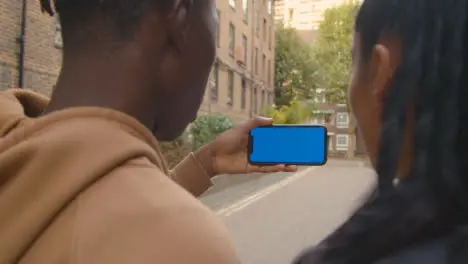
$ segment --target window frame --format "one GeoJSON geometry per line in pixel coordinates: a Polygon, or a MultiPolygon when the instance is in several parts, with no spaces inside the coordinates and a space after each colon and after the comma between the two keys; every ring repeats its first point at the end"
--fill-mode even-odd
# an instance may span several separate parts
{"type": "Polygon", "coordinates": [[[335,137],[335,146],[337,151],[347,151],[349,147],[349,135],[345,134],[337,134],[335,137]],[[346,143],[341,144],[340,141],[340,139],[345,139],[346,143]]]}
{"type": "Polygon", "coordinates": [[[210,76],[210,101],[215,103],[216,102],[218,101],[219,91],[219,66],[217,62],[215,62],[212,67],[212,70],[210,76]]]}
{"type": "Polygon", "coordinates": [[[249,15],[248,17],[249,5],[249,1],[251,0],[242,0],[243,17],[243,22],[246,24],[248,24],[249,18],[248,20],[249,15]]]}
{"type": "Polygon", "coordinates": [[[336,114],[335,123],[337,128],[348,128],[349,126],[349,114],[346,112],[340,112],[336,114]],[[340,118],[342,118],[345,117],[346,121],[341,121],[340,118]]]}
{"type": "Polygon", "coordinates": [[[234,59],[235,53],[236,31],[235,25],[231,22],[229,24],[229,37],[228,35],[229,41],[229,56],[234,59]]]}
{"type": "Polygon", "coordinates": [[[234,105],[234,88],[235,80],[234,71],[230,70],[227,71],[228,77],[228,82],[227,105],[231,107],[234,105]]]}

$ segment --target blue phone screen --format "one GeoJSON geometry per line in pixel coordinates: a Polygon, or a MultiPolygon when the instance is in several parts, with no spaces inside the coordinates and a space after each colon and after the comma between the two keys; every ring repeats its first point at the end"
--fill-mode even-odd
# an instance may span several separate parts
{"type": "Polygon", "coordinates": [[[309,165],[322,165],[326,163],[327,157],[327,129],[322,126],[273,126],[269,127],[259,127],[250,131],[250,148],[249,161],[252,163],[274,163],[300,165],[300,164],[309,165]]]}

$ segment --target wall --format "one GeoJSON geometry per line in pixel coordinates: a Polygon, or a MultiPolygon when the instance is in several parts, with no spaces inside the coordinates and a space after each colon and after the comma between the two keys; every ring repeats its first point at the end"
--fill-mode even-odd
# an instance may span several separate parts
{"type": "MultiPolygon", "coordinates": [[[[24,87],[30,89],[49,95],[56,81],[61,61],[61,51],[55,44],[57,28],[56,27],[56,20],[48,15],[41,12],[39,5],[39,1],[28,1],[26,26],[24,87]]],[[[18,67],[19,53],[19,43],[17,39],[20,35],[21,27],[22,0],[0,0],[0,19],[2,23],[0,38],[0,89],[5,89],[18,86],[18,79],[19,71],[18,67]]]]}

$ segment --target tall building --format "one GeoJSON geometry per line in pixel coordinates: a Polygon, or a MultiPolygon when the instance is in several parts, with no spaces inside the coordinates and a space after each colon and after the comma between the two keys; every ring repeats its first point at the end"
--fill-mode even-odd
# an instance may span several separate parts
{"type": "MultiPolygon", "coordinates": [[[[211,74],[201,112],[208,113],[222,113],[227,115],[235,121],[241,121],[259,113],[263,107],[273,102],[274,59],[275,37],[273,13],[271,0],[217,0],[218,15],[220,20],[218,36],[217,59],[211,74]]],[[[2,24],[0,31],[0,90],[20,86],[49,95],[54,87],[61,65],[61,55],[62,51],[61,30],[58,20],[42,13],[38,1],[16,0],[0,0],[0,17],[2,24]]]]}
{"type": "Polygon", "coordinates": [[[323,15],[326,9],[348,2],[350,0],[279,0],[275,2],[275,20],[282,23],[287,26],[295,28],[301,36],[306,42],[311,42],[315,39],[316,33],[320,23],[323,19],[323,15]]]}
{"type": "Polygon", "coordinates": [[[227,115],[235,121],[243,121],[256,114],[260,114],[262,109],[274,102],[274,66],[275,44],[275,24],[272,7],[272,0],[217,0],[217,11],[219,19],[219,24],[217,58],[212,70],[201,112],[206,113],[222,113],[227,115]]]}
{"type": "Polygon", "coordinates": [[[316,30],[323,18],[323,14],[325,10],[334,6],[342,4],[349,0],[280,0],[275,3],[275,20],[283,23],[298,30],[316,30]]]}

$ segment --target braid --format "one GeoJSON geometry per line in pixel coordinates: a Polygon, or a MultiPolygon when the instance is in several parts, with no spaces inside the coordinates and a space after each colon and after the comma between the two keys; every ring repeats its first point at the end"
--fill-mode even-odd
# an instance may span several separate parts
{"type": "Polygon", "coordinates": [[[365,0],[357,17],[356,30],[360,32],[362,53],[368,57],[373,47],[381,37],[391,34],[402,40],[402,58],[386,97],[382,117],[383,122],[377,172],[379,176],[378,187],[365,204],[344,224],[316,248],[305,253],[296,263],[300,264],[325,263],[335,264],[360,263],[371,263],[392,253],[417,243],[439,237],[468,222],[468,182],[463,176],[468,172],[468,141],[468,91],[462,86],[468,84],[468,53],[463,49],[468,43],[467,25],[468,5],[466,0],[365,0]],[[408,110],[412,105],[414,114],[414,162],[409,178],[396,187],[391,184],[395,176],[402,145],[408,110]]]}

